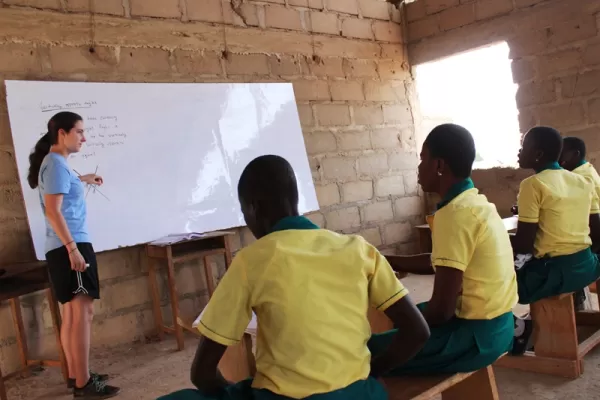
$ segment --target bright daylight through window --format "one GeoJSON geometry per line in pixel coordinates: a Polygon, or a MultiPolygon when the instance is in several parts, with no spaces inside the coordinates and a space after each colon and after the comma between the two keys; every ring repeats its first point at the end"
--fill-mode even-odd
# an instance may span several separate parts
{"type": "Polygon", "coordinates": [[[477,150],[477,156],[474,168],[485,169],[495,167],[516,167],[520,138],[517,107],[515,97],[518,85],[513,82],[508,43],[503,43],[475,50],[421,65],[416,66],[416,84],[423,120],[423,135],[427,134],[433,127],[441,123],[451,122],[462,125],[470,131],[474,137],[477,150]]]}

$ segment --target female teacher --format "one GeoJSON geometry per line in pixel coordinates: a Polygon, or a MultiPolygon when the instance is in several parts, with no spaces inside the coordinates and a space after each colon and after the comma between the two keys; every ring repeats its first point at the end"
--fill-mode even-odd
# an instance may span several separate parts
{"type": "Polygon", "coordinates": [[[48,131],[37,143],[29,158],[30,166],[28,177],[29,186],[33,189],[38,188],[41,205],[46,217],[46,240],[45,249],[51,283],[57,299],[63,306],[63,317],[60,335],[63,349],[67,360],[69,376],[67,387],[73,389],[74,398],[87,399],[105,399],[119,394],[120,389],[106,384],[108,377],[91,372],[89,368],[90,335],[93,312],[93,299],[99,299],[99,282],[96,259],[87,228],[87,214],[83,182],[100,186],[103,182],[101,177],[94,174],[79,176],[69,166],[67,160],[70,155],[80,151],[85,140],[82,117],[72,112],[60,112],[52,117],[48,123],[48,131]]]}

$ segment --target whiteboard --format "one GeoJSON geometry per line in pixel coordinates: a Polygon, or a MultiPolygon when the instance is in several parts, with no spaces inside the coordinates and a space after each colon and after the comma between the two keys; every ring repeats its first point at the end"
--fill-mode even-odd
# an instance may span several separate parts
{"type": "Polygon", "coordinates": [[[37,140],[46,132],[47,121],[57,112],[68,109],[83,116],[87,140],[80,152],[71,156],[69,162],[73,169],[82,174],[97,172],[105,180],[99,191],[87,190],[88,226],[96,252],[145,243],[174,233],[205,232],[243,226],[244,222],[237,196],[237,183],[244,168],[255,157],[267,154],[279,155],[287,159],[295,170],[300,197],[299,212],[304,213],[317,210],[318,205],[292,87],[290,83],[224,84],[161,84],[6,81],[8,110],[20,181],[23,192],[28,219],[37,259],[44,260],[45,222],[37,190],[30,189],[27,182],[29,164],[28,157],[37,140]]]}

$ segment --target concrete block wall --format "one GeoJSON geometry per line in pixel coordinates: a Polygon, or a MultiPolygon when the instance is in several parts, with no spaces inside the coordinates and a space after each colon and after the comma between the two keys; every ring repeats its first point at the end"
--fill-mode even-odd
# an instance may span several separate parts
{"type": "MultiPolygon", "coordinates": [[[[519,111],[520,128],[523,133],[533,126],[540,124],[550,125],[558,129],[565,135],[577,135],[585,140],[591,153],[589,157],[596,167],[600,168],[600,0],[571,1],[559,0],[417,0],[406,5],[406,15],[408,23],[409,58],[412,66],[501,41],[509,43],[514,81],[519,85],[516,101],[519,111]]],[[[508,215],[511,206],[516,200],[519,182],[529,174],[525,171],[499,168],[474,172],[474,179],[476,183],[498,207],[503,215],[508,215]]]]}
{"type": "MultiPolygon", "coordinates": [[[[415,240],[411,226],[423,220],[422,204],[416,180],[417,151],[415,138],[414,91],[405,48],[405,27],[401,13],[383,0],[89,0],[0,0],[0,259],[2,263],[34,259],[15,163],[3,83],[4,79],[55,80],[105,82],[293,82],[307,150],[321,209],[309,217],[319,225],[340,232],[359,233],[373,244],[388,251],[411,251],[415,240]]],[[[102,300],[97,303],[92,342],[100,346],[145,339],[154,333],[144,254],[140,247],[99,254],[102,300]]],[[[37,294],[23,300],[31,348],[36,352],[53,352],[54,342],[43,296],[37,294]]],[[[200,265],[191,263],[177,269],[182,313],[195,314],[206,302],[205,283],[200,265]]],[[[9,307],[0,305],[0,363],[5,373],[14,369],[18,359],[9,307]]],[[[233,240],[235,250],[255,240],[247,229],[239,229],[233,240]]],[[[216,274],[223,274],[223,263],[214,259],[216,274]]],[[[169,304],[165,293],[162,305],[167,317],[169,304]]]]}

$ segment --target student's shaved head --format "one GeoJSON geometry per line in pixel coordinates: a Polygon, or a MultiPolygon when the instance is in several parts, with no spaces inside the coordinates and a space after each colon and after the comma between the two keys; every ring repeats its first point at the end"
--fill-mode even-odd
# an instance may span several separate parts
{"type": "Polygon", "coordinates": [[[524,137],[521,149],[519,153],[519,164],[521,168],[537,170],[552,162],[557,162],[561,154],[563,144],[563,140],[559,132],[555,128],[544,126],[536,126],[528,131],[524,137]]]}
{"type": "Polygon", "coordinates": [[[265,155],[256,158],[247,165],[240,178],[238,185],[238,195],[246,223],[256,237],[259,238],[269,233],[271,228],[281,219],[288,216],[299,215],[297,210],[299,195],[294,171],[289,162],[280,156],[272,155],[265,155]]]}
{"type": "Polygon", "coordinates": [[[565,137],[563,140],[563,146],[559,162],[562,167],[568,170],[572,171],[579,166],[585,160],[586,156],[586,147],[585,142],[581,139],[577,137],[565,137]]]}
{"type": "Polygon", "coordinates": [[[582,160],[586,158],[586,147],[585,142],[581,139],[577,137],[565,137],[563,140],[563,150],[570,150],[578,152],[578,153],[582,160]]]}

